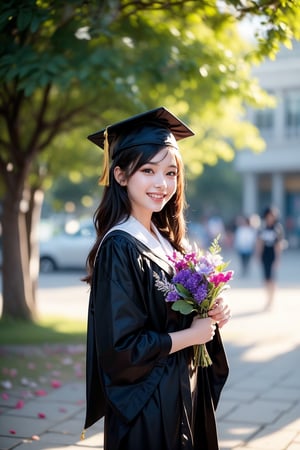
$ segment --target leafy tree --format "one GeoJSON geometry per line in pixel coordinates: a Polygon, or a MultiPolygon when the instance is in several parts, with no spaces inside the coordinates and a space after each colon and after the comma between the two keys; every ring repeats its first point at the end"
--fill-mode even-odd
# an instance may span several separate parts
{"type": "Polygon", "coordinates": [[[205,166],[203,174],[195,179],[193,183],[189,183],[187,187],[187,195],[189,207],[187,211],[189,220],[193,222],[205,217],[208,217],[213,214],[217,214],[222,217],[226,224],[230,224],[236,216],[241,213],[242,198],[241,181],[241,175],[234,170],[233,162],[226,162],[221,159],[216,165],[210,166],[205,166]]]}
{"type": "Polygon", "coordinates": [[[299,36],[299,2],[290,0],[253,2],[237,1],[218,2],[211,0],[201,2],[182,0],[157,1],[111,0],[68,0],[64,2],[56,0],[7,0],[0,5],[0,75],[2,82],[0,88],[0,166],[2,194],[3,274],[3,315],[32,320],[35,314],[35,296],[38,271],[38,253],[36,229],[45,190],[53,183],[53,177],[64,173],[70,177],[70,172],[95,173],[95,167],[100,167],[97,149],[85,142],[87,131],[148,108],[164,104],[190,123],[197,133],[197,142],[202,151],[187,147],[186,160],[191,176],[198,175],[203,163],[217,161],[220,157],[229,160],[235,150],[246,146],[258,150],[264,145],[251,124],[243,124],[243,102],[254,105],[265,104],[269,101],[249,75],[251,58],[275,54],[280,42],[289,43],[292,38],[299,36]],[[247,15],[263,18],[267,32],[259,41],[260,48],[254,53],[240,42],[236,28],[236,22],[247,15]]]}

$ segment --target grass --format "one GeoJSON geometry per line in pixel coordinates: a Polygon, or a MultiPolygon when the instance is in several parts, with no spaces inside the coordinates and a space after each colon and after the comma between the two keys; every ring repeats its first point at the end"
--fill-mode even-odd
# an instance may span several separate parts
{"type": "Polygon", "coordinates": [[[51,389],[53,383],[63,383],[84,377],[85,367],[85,351],[86,325],[85,321],[73,320],[57,317],[48,317],[33,323],[4,319],[0,320],[0,392],[20,391],[26,389],[32,393],[39,389],[51,389]]]}
{"type": "Polygon", "coordinates": [[[59,343],[82,343],[85,341],[86,329],[86,321],[72,320],[66,318],[56,317],[47,317],[33,323],[18,320],[6,319],[0,320],[0,345],[35,345],[59,343]]]}

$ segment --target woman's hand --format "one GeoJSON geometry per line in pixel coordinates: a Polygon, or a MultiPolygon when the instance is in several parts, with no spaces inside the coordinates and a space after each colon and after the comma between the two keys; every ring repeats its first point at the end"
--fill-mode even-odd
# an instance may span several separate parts
{"type": "Polygon", "coordinates": [[[184,348],[189,347],[193,345],[205,344],[207,342],[212,340],[214,336],[216,327],[216,323],[213,319],[209,317],[205,318],[200,318],[199,316],[195,316],[190,327],[176,332],[169,333],[170,338],[171,336],[172,344],[170,354],[183,349],[184,348]]]}
{"type": "Polygon", "coordinates": [[[212,340],[214,336],[217,322],[219,328],[221,328],[227,323],[231,316],[229,306],[221,296],[215,302],[214,306],[208,313],[209,317],[205,318],[200,318],[197,314],[194,318],[190,327],[182,330],[170,333],[169,334],[172,340],[172,346],[170,352],[170,354],[183,349],[184,348],[194,345],[204,344],[212,340]]]}
{"type": "Polygon", "coordinates": [[[200,318],[197,314],[194,318],[192,323],[190,329],[194,331],[195,340],[194,345],[199,344],[203,344],[213,339],[215,332],[216,327],[215,322],[212,318],[209,317],[205,318],[200,318]]]}
{"type": "Polygon", "coordinates": [[[223,297],[218,297],[220,298],[217,298],[214,304],[212,309],[208,312],[209,317],[215,322],[218,323],[218,327],[221,328],[229,321],[231,317],[231,313],[229,305],[226,303],[223,297]]]}

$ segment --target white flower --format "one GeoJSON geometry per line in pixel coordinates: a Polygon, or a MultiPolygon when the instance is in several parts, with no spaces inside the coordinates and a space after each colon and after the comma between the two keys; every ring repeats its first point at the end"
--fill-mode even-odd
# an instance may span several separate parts
{"type": "Polygon", "coordinates": [[[89,28],[90,27],[86,26],[78,29],[77,30],[75,34],[75,36],[77,39],[84,40],[90,40],[91,38],[90,34],[89,33],[89,28]]]}
{"type": "Polygon", "coordinates": [[[3,380],[1,383],[1,386],[5,389],[10,389],[12,388],[12,384],[11,381],[7,380],[3,380]]]}

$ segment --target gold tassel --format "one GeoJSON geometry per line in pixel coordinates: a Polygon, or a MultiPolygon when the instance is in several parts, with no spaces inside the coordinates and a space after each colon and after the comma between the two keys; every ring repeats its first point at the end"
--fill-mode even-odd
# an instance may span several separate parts
{"type": "Polygon", "coordinates": [[[84,430],[86,429],[82,430],[80,438],[80,440],[84,440],[85,438],[85,431],[87,430],[84,430]]]}
{"type": "Polygon", "coordinates": [[[101,177],[99,181],[99,185],[109,186],[109,161],[110,157],[109,153],[109,149],[108,132],[106,127],[106,129],[104,132],[104,163],[103,172],[101,177]]]}

